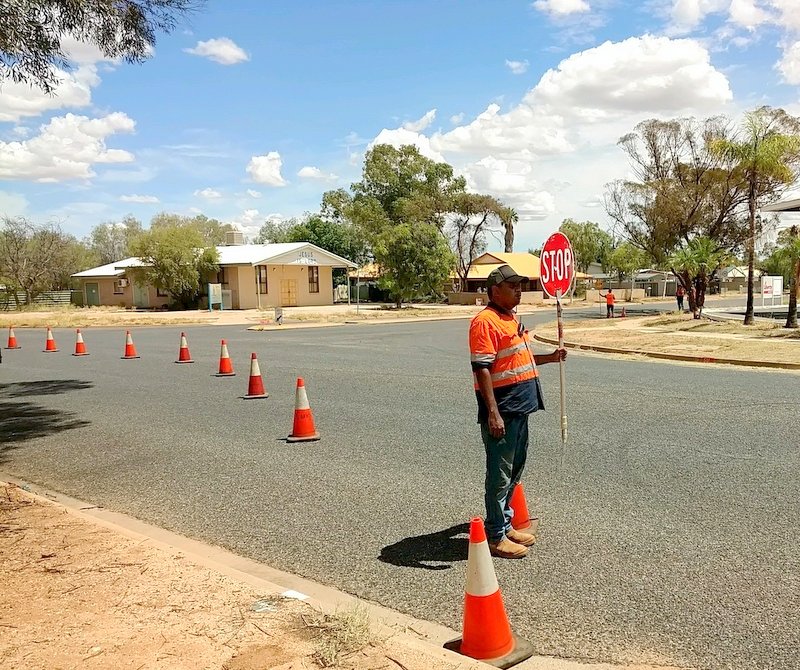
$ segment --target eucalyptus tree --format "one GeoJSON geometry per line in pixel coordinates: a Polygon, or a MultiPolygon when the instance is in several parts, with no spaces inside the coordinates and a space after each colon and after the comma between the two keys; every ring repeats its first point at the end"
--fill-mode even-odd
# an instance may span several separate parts
{"type": "Polygon", "coordinates": [[[687,290],[690,310],[695,318],[700,318],[703,308],[709,280],[720,267],[731,259],[730,253],[709,237],[701,236],[693,239],[673,253],[668,260],[672,271],[687,290]]]}
{"type": "Polygon", "coordinates": [[[800,163],[800,119],[791,116],[781,109],[776,109],[764,106],[747,113],[739,134],[731,138],[715,138],[709,143],[710,153],[723,159],[739,176],[746,188],[748,216],[747,256],[748,266],[747,291],[747,304],[744,319],[744,325],[754,324],[754,283],[755,241],[757,233],[757,211],[760,206],[778,198],[786,188],[796,182],[800,163]]]}

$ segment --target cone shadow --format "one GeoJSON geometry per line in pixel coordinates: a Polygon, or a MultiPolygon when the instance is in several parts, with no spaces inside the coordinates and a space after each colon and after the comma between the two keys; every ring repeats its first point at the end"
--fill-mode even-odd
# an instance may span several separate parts
{"type": "Polygon", "coordinates": [[[377,560],[397,566],[432,570],[445,570],[451,568],[454,562],[467,560],[469,544],[467,534],[469,530],[469,523],[462,523],[437,532],[405,538],[396,543],[383,547],[377,560]]]}

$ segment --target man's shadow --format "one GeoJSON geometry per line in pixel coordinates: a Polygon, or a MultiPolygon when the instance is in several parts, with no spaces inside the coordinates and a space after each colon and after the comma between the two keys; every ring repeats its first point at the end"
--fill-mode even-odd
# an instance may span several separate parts
{"type": "Polygon", "coordinates": [[[445,564],[467,560],[469,540],[466,536],[469,531],[469,523],[462,523],[437,532],[406,538],[383,548],[378,558],[383,562],[403,567],[419,568],[429,570],[444,570],[449,569],[453,566],[445,564]]]}

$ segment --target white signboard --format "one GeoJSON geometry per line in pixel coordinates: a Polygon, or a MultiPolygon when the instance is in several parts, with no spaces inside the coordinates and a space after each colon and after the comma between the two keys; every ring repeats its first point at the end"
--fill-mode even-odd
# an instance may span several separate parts
{"type": "Polygon", "coordinates": [[[783,283],[783,276],[769,276],[763,275],[761,279],[762,306],[766,304],[766,300],[769,299],[769,305],[775,305],[776,298],[778,305],[782,305],[783,283]]]}
{"type": "Polygon", "coordinates": [[[221,309],[223,304],[222,291],[222,284],[218,283],[208,283],[208,305],[210,312],[215,304],[219,304],[221,309]]]}

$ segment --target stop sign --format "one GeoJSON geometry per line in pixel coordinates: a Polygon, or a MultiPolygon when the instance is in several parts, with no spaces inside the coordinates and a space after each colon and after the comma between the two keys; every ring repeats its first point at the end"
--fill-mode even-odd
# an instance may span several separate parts
{"type": "Polygon", "coordinates": [[[540,258],[540,280],[544,291],[551,297],[557,297],[558,294],[563,295],[569,291],[574,277],[574,256],[571,244],[568,238],[562,232],[556,232],[549,237],[543,246],[540,258]]]}

